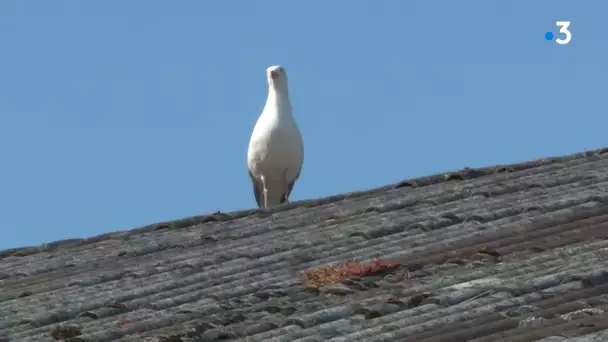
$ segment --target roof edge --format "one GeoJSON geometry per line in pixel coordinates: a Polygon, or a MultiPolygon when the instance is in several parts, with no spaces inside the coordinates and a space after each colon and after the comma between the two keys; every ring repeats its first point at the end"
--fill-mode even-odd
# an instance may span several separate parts
{"type": "Polygon", "coordinates": [[[106,233],[86,238],[65,239],[35,246],[26,246],[0,250],[0,259],[12,256],[22,257],[43,252],[52,252],[59,249],[66,249],[94,243],[108,239],[114,239],[126,236],[140,234],[165,229],[176,229],[185,228],[204,223],[228,221],[254,215],[262,218],[273,213],[280,212],[302,207],[310,208],[330,203],[397,188],[408,187],[416,188],[444,182],[468,180],[495,174],[520,171],[535,167],[557,163],[586,157],[597,156],[608,153],[608,147],[595,149],[561,156],[540,158],[517,163],[505,164],[476,168],[464,168],[459,170],[440,173],[432,175],[409,179],[377,188],[341,194],[315,199],[291,202],[269,209],[260,209],[256,208],[225,213],[218,211],[211,214],[194,216],[151,224],[133,229],[106,233]]]}

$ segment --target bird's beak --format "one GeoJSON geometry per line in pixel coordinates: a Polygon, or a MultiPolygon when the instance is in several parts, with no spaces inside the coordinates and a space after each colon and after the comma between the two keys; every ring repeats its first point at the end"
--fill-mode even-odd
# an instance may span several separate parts
{"type": "Polygon", "coordinates": [[[272,79],[276,79],[278,76],[278,72],[273,70],[273,71],[270,72],[270,75],[272,79]]]}

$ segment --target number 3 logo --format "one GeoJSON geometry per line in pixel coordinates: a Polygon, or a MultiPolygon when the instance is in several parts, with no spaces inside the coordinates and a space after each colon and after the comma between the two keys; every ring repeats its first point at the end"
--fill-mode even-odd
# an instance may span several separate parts
{"type": "Polygon", "coordinates": [[[565,39],[557,38],[556,41],[559,44],[563,45],[567,44],[571,41],[572,35],[570,31],[568,29],[571,23],[570,21],[556,21],[556,25],[561,28],[559,32],[565,34],[565,39]]]}

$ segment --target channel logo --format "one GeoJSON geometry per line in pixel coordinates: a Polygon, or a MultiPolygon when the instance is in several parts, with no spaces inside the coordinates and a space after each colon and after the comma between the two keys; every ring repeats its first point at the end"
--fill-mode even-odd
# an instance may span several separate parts
{"type": "Polygon", "coordinates": [[[556,21],[556,26],[559,27],[559,33],[563,34],[565,36],[556,38],[553,33],[554,32],[549,31],[545,33],[545,39],[549,41],[555,40],[556,43],[561,45],[565,45],[569,43],[570,42],[572,38],[572,34],[569,29],[571,22],[569,21],[556,21]]]}

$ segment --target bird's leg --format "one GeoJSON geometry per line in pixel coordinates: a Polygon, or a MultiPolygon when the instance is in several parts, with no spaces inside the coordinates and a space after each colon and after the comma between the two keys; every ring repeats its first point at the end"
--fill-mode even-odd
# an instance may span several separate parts
{"type": "MultiPolygon", "coordinates": [[[[264,211],[269,214],[268,201],[268,190],[266,184],[266,179],[263,174],[260,178],[263,186],[263,195],[264,211]]],[[[270,213],[270,226],[272,230],[272,228],[274,224],[274,219],[272,213],[270,213]]]]}
{"type": "Polygon", "coordinates": [[[264,175],[263,174],[260,178],[262,182],[263,188],[263,196],[264,208],[267,208],[268,206],[268,191],[264,175]]]}
{"type": "Polygon", "coordinates": [[[289,169],[284,169],[283,173],[282,173],[284,188],[284,193],[285,203],[288,203],[288,191],[289,185],[287,181],[286,174],[288,170],[289,169]]]}

